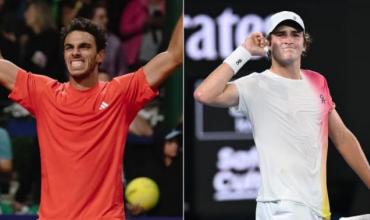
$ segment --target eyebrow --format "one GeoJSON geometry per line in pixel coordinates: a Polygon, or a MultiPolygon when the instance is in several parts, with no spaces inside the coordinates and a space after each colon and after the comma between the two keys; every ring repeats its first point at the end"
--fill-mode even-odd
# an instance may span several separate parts
{"type": "Polygon", "coordinates": [[[276,30],[278,31],[273,31],[272,34],[277,34],[290,33],[288,32],[295,33],[301,33],[304,31],[296,30],[291,30],[293,31],[287,30],[276,30]]]}
{"type": "MultiPolygon", "coordinates": [[[[85,42],[83,42],[77,45],[78,48],[85,47],[91,47],[92,45],[92,44],[85,42]]],[[[72,48],[75,46],[73,44],[67,43],[64,45],[64,48],[72,48]]]]}

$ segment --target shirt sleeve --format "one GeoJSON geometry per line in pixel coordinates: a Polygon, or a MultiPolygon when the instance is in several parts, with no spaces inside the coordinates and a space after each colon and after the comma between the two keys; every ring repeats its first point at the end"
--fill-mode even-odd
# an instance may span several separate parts
{"type": "Polygon", "coordinates": [[[240,112],[247,113],[248,111],[248,105],[251,101],[251,98],[253,98],[253,94],[252,93],[256,90],[252,88],[254,85],[254,78],[252,73],[251,75],[245,76],[229,83],[233,83],[236,87],[238,92],[239,97],[239,101],[237,106],[231,107],[234,109],[240,112]]]}
{"type": "Polygon", "coordinates": [[[40,99],[42,95],[42,92],[48,82],[52,80],[51,78],[45,76],[29,73],[23,70],[18,70],[16,80],[14,87],[9,95],[10,99],[18,103],[29,111],[33,115],[37,115],[37,104],[40,99]]]}
{"type": "Polygon", "coordinates": [[[147,81],[146,77],[144,73],[143,68],[138,70],[138,71],[124,75],[120,76],[114,78],[113,81],[117,83],[121,90],[122,96],[123,101],[128,104],[129,108],[135,113],[156,97],[158,94],[158,89],[151,88],[147,81]]]}
{"type": "Polygon", "coordinates": [[[328,108],[329,114],[334,108],[335,110],[335,103],[333,102],[332,97],[330,93],[330,91],[326,80],[324,77],[324,86],[325,86],[324,90],[326,94],[326,96],[328,108]]]}

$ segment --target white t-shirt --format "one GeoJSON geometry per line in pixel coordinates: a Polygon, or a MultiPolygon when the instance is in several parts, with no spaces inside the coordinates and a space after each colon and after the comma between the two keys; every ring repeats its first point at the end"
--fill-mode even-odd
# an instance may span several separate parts
{"type": "Polygon", "coordinates": [[[315,212],[324,217],[330,216],[330,212],[326,184],[326,166],[328,142],[328,114],[334,107],[325,78],[318,73],[307,70],[301,70],[302,80],[294,80],[282,77],[268,70],[261,73],[254,73],[231,82],[235,84],[239,93],[239,104],[236,108],[248,116],[252,124],[254,140],[258,150],[262,182],[257,201],[267,201],[288,200],[297,202],[312,208],[315,212]]]}

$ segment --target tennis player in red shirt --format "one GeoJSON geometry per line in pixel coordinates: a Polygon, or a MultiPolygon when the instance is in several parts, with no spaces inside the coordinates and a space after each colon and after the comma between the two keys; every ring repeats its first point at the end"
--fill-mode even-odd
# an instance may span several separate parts
{"type": "Polygon", "coordinates": [[[62,30],[62,38],[65,63],[69,73],[69,82],[61,83],[48,77],[28,72],[1,57],[0,62],[0,84],[11,91],[9,98],[17,102],[30,111],[36,119],[40,149],[42,169],[42,178],[41,201],[38,220],[124,220],[122,178],[122,162],[125,142],[129,125],[138,111],[158,94],[157,88],[183,61],[183,34],[182,17],[177,23],[167,50],[157,55],[145,65],[135,72],[113,78],[112,82],[98,82],[98,65],[103,61],[105,41],[105,35],[98,27],[86,19],[79,18],[74,20],[62,30]]]}

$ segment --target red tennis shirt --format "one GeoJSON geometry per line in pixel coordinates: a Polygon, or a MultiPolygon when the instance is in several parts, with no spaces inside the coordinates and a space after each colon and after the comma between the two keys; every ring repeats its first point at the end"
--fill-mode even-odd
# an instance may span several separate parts
{"type": "Polygon", "coordinates": [[[39,220],[120,220],[124,219],[123,202],[122,171],[122,162],[125,143],[129,125],[140,109],[157,95],[158,91],[151,89],[146,80],[144,72],[141,68],[136,72],[117,77],[110,82],[100,82],[90,89],[81,91],[75,88],[69,83],[62,83],[47,77],[29,73],[22,70],[18,71],[15,85],[9,97],[30,111],[36,119],[40,148],[42,171],[41,203],[39,213],[39,220]]]}

